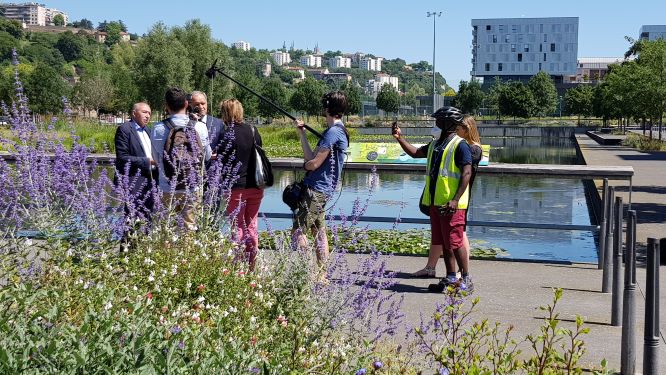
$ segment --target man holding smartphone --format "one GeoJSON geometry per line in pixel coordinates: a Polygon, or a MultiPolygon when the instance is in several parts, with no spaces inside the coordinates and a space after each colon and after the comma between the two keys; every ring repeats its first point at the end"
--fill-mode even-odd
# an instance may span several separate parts
{"type": "Polygon", "coordinates": [[[436,120],[435,126],[442,131],[438,138],[418,149],[402,137],[401,130],[395,122],[391,132],[406,154],[414,158],[427,158],[427,175],[425,188],[420,203],[428,207],[431,226],[431,245],[427,264],[425,268],[412,275],[416,277],[434,277],[436,264],[443,252],[447,273],[439,283],[429,285],[429,291],[442,292],[450,285],[458,287],[468,293],[473,293],[473,285],[469,272],[469,260],[463,253],[463,239],[465,224],[465,214],[469,200],[468,187],[472,171],[472,155],[469,145],[460,137],[456,135],[456,129],[462,122],[464,115],[455,107],[442,107],[430,116],[436,120]],[[456,278],[456,259],[461,266],[462,279],[456,278]]]}

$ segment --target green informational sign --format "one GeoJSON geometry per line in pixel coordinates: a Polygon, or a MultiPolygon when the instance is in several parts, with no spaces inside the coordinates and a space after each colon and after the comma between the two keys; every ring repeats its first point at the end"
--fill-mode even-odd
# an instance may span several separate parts
{"type": "MultiPolygon", "coordinates": [[[[351,143],[348,150],[350,154],[347,161],[349,162],[381,163],[426,164],[427,160],[426,158],[422,158],[416,159],[412,158],[405,153],[397,142],[391,143],[351,143]]],[[[419,148],[423,144],[415,144],[415,147],[419,148]]]]}
{"type": "MultiPolygon", "coordinates": [[[[348,150],[349,154],[347,162],[372,163],[391,163],[414,164],[427,164],[427,158],[412,158],[405,153],[397,142],[392,143],[351,143],[348,150]]],[[[490,145],[482,145],[482,159],[479,165],[488,165],[489,161],[490,145]]],[[[422,144],[414,144],[417,148],[422,146],[422,144]]]]}

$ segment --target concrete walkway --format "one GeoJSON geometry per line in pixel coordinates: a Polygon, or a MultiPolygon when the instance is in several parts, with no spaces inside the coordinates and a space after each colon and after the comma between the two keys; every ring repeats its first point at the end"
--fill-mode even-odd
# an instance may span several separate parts
{"type": "MultiPolygon", "coordinates": [[[[536,334],[545,314],[537,308],[550,303],[553,297],[553,288],[564,288],[564,294],[557,308],[563,327],[574,329],[576,315],[582,316],[591,332],[583,337],[587,351],[580,363],[586,368],[599,368],[602,358],[607,360],[609,369],[620,370],[621,338],[621,327],[611,327],[611,294],[601,294],[602,273],[595,265],[587,264],[563,265],[501,261],[473,260],[470,268],[476,288],[472,297],[481,297],[473,321],[488,319],[490,323],[501,322],[503,327],[514,326],[514,339],[521,341],[529,334],[536,334]]],[[[396,256],[389,260],[389,269],[398,272],[397,283],[391,290],[404,298],[404,309],[406,321],[412,324],[419,324],[421,313],[426,320],[434,313],[435,305],[444,301],[443,294],[429,293],[426,287],[431,283],[436,283],[438,279],[411,279],[408,273],[422,268],[426,262],[425,257],[396,256]]],[[[644,316],[644,301],[645,269],[641,268],[636,271],[638,280],[636,322],[637,373],[642,373],[644,316]]],[[[666,344],[662,336],[660,347],[660,372],[666,374],[666,344]]],[[[525,355],[534,354],[529,342],[523,342],[520,347],[525,355]]],[[[666,308],[662,308],[660,314],[662,333],[666,325],[666,308]]],[[[441,261],[437,268],[437,275],[441,276],[446,272],[441,261]]],[[[666,285],[666,272],[660,272],[661,285],[666,285]]],[[[666,306],[666,300],[662,292],[661,306],[666,306]]]]}
{"type": "MultiPolygon", "coordinates": [[[[633,166],[634,171],[631,208],[637,211],[637,242],[645,244],[648,237],[660,238],[666,236],[666,152],[643,152],[623,146],[601,146],[586,135],[577,135],[576,138],[587,165],[633,166]]],[[[627,182],[619,181],[611,181],[610,184],[616,187],[616,194],[622,197],[626,204],[629,200],[629,190],[627,182]]],[[[596,180],[596,185],[600,188],[602,184],[602,180],[596,180]]]]}

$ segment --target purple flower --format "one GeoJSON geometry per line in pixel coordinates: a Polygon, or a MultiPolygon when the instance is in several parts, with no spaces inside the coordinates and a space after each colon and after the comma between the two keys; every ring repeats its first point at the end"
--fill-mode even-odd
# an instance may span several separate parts
{"type": "Polygon", "coordinates": [[[448,368],[445,367],[441,367],[439,370],[439,375],[449,375],[450,373],[448,369],[448,368]]]}
{"type": "Polygon", "coordinates": [[[376,371],[377,370],[382,368],[383,367],[383,363],[381,361],[377,360],[373,363],[373,366],[376,371]]]}
{"type": "Polygon", "coordinates": [[[362,369],[357,370],[355,374],[356,375],[366,375],[367,371],[365,368],[360,368],[362,369]]]}
{"type": "Polygon", "coordinates": [[[177,334],[181,332],[182,332],[182,330],[180,326],[177,325],[173,327],[170,330],[170,332],[173,334],[177,334]]]}
{"type": "Polygon", "coordinates": [[[178,348],[181,349],[181,350],[185,348],[185,344],[183,340],[180,340],[178,344],[178,348]]]}
{"type": "Polygon", "coordinates": [[[249,369],[249,372],[253,374],[258,374],[262,371],[260,369],[256,367],[253,367],[249,369]]]}

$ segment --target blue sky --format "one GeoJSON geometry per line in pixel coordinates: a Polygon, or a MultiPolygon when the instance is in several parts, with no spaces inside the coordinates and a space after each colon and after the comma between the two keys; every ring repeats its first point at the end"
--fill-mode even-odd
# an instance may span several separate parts
{"type": "Polygon", "coordinates": [[[620,57],[628,48],[624,35],[636,38],[641,25],[654,24],[666,24],[666,1],[642,0],[619,2],[583,0],[520,1],[514,0],[486,1],[447,1],[423,0],[401,1],[356,0],[318,1],[201,0],[189,2],[165,0],[161,1],[119,0],[94,1],[90,0],[42,0],[46,5],[67,12],[72,20],[87,18],[96,24],[101,21],[122,19],[132,33],[143,34],[159,20],[170,26],[183,25],[187,19],[198,18],[212,27],[214,37],[227,45],[238,40],[249,41],[254,48],[279,49],[285,41],[288,47],[293,41],[296,48],[313,48],[316,42],[322,50],[340,50],[344,52],[367,52],[390,59],[400,57],[409,63],[424,60],[432,62],[433,19],[425,17],[427,11],[443,11],[442,16],[437,19],[436,69],[456,88],[460,80],[468,80],[471,68],[471,29],[470,22],[472,18],[533,17],[580,17],[578,57],[620,57]]]}

